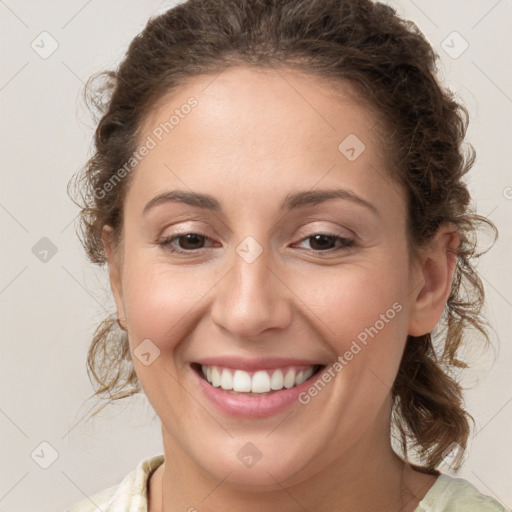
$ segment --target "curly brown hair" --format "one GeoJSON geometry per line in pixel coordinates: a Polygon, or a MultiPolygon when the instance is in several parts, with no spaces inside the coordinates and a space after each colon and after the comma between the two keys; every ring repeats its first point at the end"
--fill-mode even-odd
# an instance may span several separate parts
{"type": "MultiPolygon", "coordinates": [[[[457,443],[459,461],[468,439],[471,417],[463,407],[462,389],[454,371],[466,365],[457,357],[464,335],[469,329],[481,333],[488,344],[487,323],[483,315],[484,289],[473,263],[478,258],[476,234],[479,227],[490,227],[497,238],[497,229],[489,219],[476,214],[470,205],[470,195],[463,178],[475,161],[475,149],[464,143],[469,113],[437,79],[437,55],[414,23],[401,19],[391,7],[368,0],[189,0],[149,20],[143,31],[135,37],[117,70],[100,73],[90,78],[84,93],[90,107],[98,114],[94,153],[68,186],[75,185],[75,202],[81,206],[79,235],[90,260],[100,265],[107,262],[101,235],[104,225],[113,227],[114,247],[121,247],[124,199],[133,173],[129,173],[115,186],[108,186],[136,151],[141,124],[164,97],[198,74],[214,74],[232,66],[285,67],[312,74],[336,87],[347,82],[354,86],[359,96],[378,116],[381,140],[385,140],[389,176],[404,187],[407,197],[408,248],[412,257],[429,241],[443,221],[453,222],[457,226],[460,240],[451,291],[439,326],[441,335],[434,343],[432,334],[408,338],[393,389],[393,426],[398,428],[404,459],[414,450],[424,471],[431,472],[440,464],[447,449],[457,443]]],[[[141,391],[131,359],[127,333],[119,329],[115,317],[108,317],[97,327],[88,354],[87,365],[95,396],[116,400],[141,391]]]]}

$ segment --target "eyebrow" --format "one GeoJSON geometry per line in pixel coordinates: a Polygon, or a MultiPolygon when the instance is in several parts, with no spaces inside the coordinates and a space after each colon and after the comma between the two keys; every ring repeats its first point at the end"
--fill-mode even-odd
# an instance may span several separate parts
{"type": "MultiPolygon", "coordinates": [[[[350,191],[345,189],[325,189],[299,192],[287,195],[281,206],[282,210],[290,211],[302,207],[321,203],[330,200],[337,199],[341,199],[350,201],[365,207],[371,211],[374,215],[379,216],[379,212],[372,204],[350,191]]],[[[222,207],[218,200],[211,195],[194,192],[174,190],[159,194],[149,201],[145,206],[143,210],[143,216],[151,209],[158,205],[169,202],[176,202],[216,212],[222,212],[222,207]]]]}

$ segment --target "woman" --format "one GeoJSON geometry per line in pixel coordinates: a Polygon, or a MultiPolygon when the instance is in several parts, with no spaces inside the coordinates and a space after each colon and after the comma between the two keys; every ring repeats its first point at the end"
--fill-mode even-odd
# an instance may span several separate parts
{"type": "Polygon", "coordinates": [[[457,351],[467,327],[475,327],[486,335],[480,312],[484,297],[481,282],[472,265],[477,225],[493,223],[473,213],[463,178],[474,160],[462,147],[467,121],[466,112],[435,79],[435,52],[414,25],[398,18],[390,7],[364,0],[190,0],[153,19],[133,41],[118,71],[102,75],[93,100],[106,99],[95,137],[95,152],[77,182],[82,198],[83,243],[92,262],[107,265],[118,318],[107,318],[96,331],[87,362],[101,394],[121,398],[143,390],[161,420],[164,454],[144,460],[121,483],[73,507],[71,511],[316,511],[497,511],[505,508],[467,482],[440,474],[440,464],[460,465],[469,435],[469,420],[453,370],[461,366],[457,351]],[[434,350],[433,329],[440,344],[434,350]]]}

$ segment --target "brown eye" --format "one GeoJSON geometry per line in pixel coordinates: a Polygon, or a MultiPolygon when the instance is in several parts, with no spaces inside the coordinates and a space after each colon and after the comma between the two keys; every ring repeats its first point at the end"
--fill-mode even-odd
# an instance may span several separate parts
{"type": "Polygon", "coordinates": [[[317,252],[333,252],[347,250],[353,245],[354,241],[334,234],[317,234],[304,238],[300,243],[308,241],[312,251],[317,252]]]}
{"type": "Polygon", "coordinates": [[[171,252],[182,253],[192,253],[198,250],[211,247],[204,244],[207,242],[212,242],[210,238],[201,233],[184,233],[182,234],[178,234],[172,235],[159,242],[159,245],[171,252]]]}
{"type": "Polygon", "coordinates": [[[310,238],[310,246],[315,250],[325,250],[332,249],[335,245],[335,241],[336,243],[335,237],[326,235],[319,234],[321,235],[315,235],[310,238]]]}
{"type": "Polygon", "coordinates": [[[181,249],[192,250],[201,248],[204,246],[205,238],[204,236],[195,233],[191,233],[174,238],[179,241],[178,244],[181,249]]]}

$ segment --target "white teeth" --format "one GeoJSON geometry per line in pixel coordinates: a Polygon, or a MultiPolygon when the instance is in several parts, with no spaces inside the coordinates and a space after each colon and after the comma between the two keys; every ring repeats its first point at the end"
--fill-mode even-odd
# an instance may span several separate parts
{"type": "Polygon", "coordinates": [[[315,368],[311,367],[298,373],[295,380],[295,386],[299,385],[301,384],[307,380],[313,375],[314,369],[315,368]]]}
{"type": "Polygon", "coordinates": [[[273,390],[279,390],[283,388],[283,375],[282,371],[279,369],[275,371],[274,371],[270,380],[270,388],[273,390]]]}
{"type": "Polygon", "coordinates": [[[284,388],[289,389],[299,385],[306,381],[313,375],[315,367],[311,366],[305,369],[299,371],[295,368],[268,370],[261,370],[257,371],[252,374],[243,370],[237,370],[211,366],[201,365],[201,371],[206,379],[214,387],[218,387],[227,391],[231,390],[241,393],[267,393],[271,391],[278,391],[284,388]]]}
{"type": "Polygon", "coordinates": [[[271,388],[270,385],[270,377],[266,371],[257,371],[252,378],[252,384],[251,391],[254,393],[262,393],[269,392],[271,388]]]}
{"type": "Polygon", "coordinates": [[[237,392],[251,392],[251,379],[250,374],[246,372],[241,370],[236,370],[234,374],[233,381],[233,390],[237,392]]]}
{"type": "Polygon", "coordinates": [[[233,389],[233,378],[230,371],[228,369],[224,369],[221,376],[220,387],[225,390],[229,390],[233,389]]]}
{"type": "Polygon", "coordinates": [[[293,387],[295,383],[296,373],[295,369],[289,369],[284,377],[284,387],[288,389],[293,387]]]}
{"type": "Polygon", "coordinates": [[[221,383],[221,377],[219,371],[217,367],[213,367],[211,371],[211,383],[213,387],[219,387],[221,383]]]}
{"type": "Polygon", "coordinates": [[[314,368],[312,367],[305,370],[304,369],[304,374],[303,379],[304,377],[304,382],[310,378],[313,374],[314,372],[314,368]]]}

